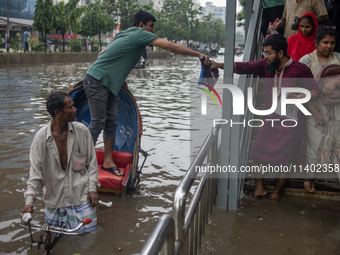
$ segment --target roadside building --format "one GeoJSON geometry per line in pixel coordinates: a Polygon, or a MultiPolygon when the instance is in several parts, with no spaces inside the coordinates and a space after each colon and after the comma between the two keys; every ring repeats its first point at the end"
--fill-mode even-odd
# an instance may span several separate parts
{"type": "Polygon", "coordinates": [[[202,8],[202,11],[203,13],[199,15],[200,22],[201,21],[203,21],[203,17],[209,15],[207,14],[212,14],[214,19],[221,19],[225,25],[226,8],[225,6],[219,7],[212,4],[214,3],[210,2],[206,2],[205,5],[206,6],[202,8]]]}
{"type": "MultiPolygon", "coordinates": [[[[33,15],[35,8],[36,0],[11,0],[9,4],[9,21],[10,25],[9,26],[9,39],[13,38],[18,32],[21,36],[28,28],[32,33],[33,15]]],[[[2,38],[6,38],[7,20],[7,0],[2,0],[0,3],[0,33],[2,38]]],[[[0,48],[5,48],[5,44],[1,44],[0,48]]]]}

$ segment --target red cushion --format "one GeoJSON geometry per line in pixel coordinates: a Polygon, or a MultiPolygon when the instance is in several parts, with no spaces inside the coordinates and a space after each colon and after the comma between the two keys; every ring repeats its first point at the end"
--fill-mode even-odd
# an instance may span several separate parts
{"type": "Polygon", "coordinates": [[[122,192],[124,188],[124,184],[130,173],[133,160],[133,154],[131,153],[125,152],[113,151],[113,159],[115,163],[119,168],[121,170],[125,171],[124,173],[124,177],[120,177],[113,174],[107,171],[101,169],[102,163],[103,165],[104,154],[104,150],[102,149],[96,149],[97,158],[98,164],[98,180],[101,184],[101,188],[113,189],[118,190],[122,190],[122,192]]]}
{"type": "MultiPolygon", "coordinates": [[[[118,167],[121,168],[125,168],[127,164],[132,163],[133,161],[133,154],[128,152],[114,151],[113,152],[113,160],[118,167]]],[[[97,157],[98,165],[102,165],[104,161],[104,149],[96,149],[95,148],[97,157]]]]}

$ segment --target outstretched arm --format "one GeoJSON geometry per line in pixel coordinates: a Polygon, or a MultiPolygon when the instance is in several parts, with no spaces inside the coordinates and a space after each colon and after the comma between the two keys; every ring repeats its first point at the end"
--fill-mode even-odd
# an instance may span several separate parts
{"type": "Polygon", "coordinates": [[[218,63],[212,60],[211,61],[211,68],[209,69],[214,69],[219,68],[220,69],[224,69],[224,63],[218,63]]]}
{"type": "Polygon", "coordinates": [[[206,64],[209,60],[209,57],[198,52],[192,50],[182,45],[171,42],[169,42],[163,39],[159,38],[153,42],[152,45],[166,50],[176,54],[188,55],[193,56],[199,57],[202,56],[204,57],[206,61],[205,62],[206,64]]]}

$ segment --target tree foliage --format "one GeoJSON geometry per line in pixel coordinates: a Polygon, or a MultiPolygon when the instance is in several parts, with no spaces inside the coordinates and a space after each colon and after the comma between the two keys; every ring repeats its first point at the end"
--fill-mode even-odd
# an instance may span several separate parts
{"type": "Polygon", "coordinates": [[[36,2],[33,20],[33,29],[43,34],[43,38],[45,46],[45,51],[46,53],[47,34],[48,34],[54,29],[53,22],[55,14],[54,10],[53,1],[54,0],[37,0],[36,2]]]}
{"type": "Polygon", "coordinates": [[[94,2],[96,3],[90,3],[88,6],[86,11],[84,15],[81,19],[80,22],[80,26],[81,34],[84,36],[85,40],[85,46],[86,44],[86,38],[89,36],[93,36],[98,35],[100,44],[100,51],[101,49],[101,33],[106,33],[113,30],[115,28],[116,24],[114,19],[110,14],[106,13],[104,13],[106,5],[98,2],[94,2]]]}
{"type": "Polygon", "coordinates": [[[237,13],[236,19],[238,22],[237,21],[237,26],[244,26],[245,24],[246,13],[245,8],[246,4],[246,0],[239,0],[239,2],[242,7],[241,11],[237,13]]]}
{"type": "Polygon", "coordinates": [[[53,7],[56,14],[54,17],[53,22],[53,26],[56,31],[60,31],[61,34],[63,38],[63,52],[65,52],[65,40],[64,36],[67,31],[72,31],[76,33],[80,32],[80,26],[78,20],[78,19],[86,8],[86,6],[78,7],[76,7],[79,0],[71,0],[66,4],[64,4],[64,1],[62,1],[53,7]]]}
{"type": "Polygon", "coordinates": [[[15,51],[13,52],[18,52],[20,47],[20,37],[19,33],[16,33],[15,37],[11,38],[12,48],[15,51]]]}
{"type": "Polygon", "coordinates": [[[140,3],[136,0],[117,0],[116,2],[113,0],[103,0],[103,3],[109,6],[107,10],[108,14],[112,15],[113,16],[119,17],[120,22],[119,20],[120,29],[124,30],[132,26],[133,18],[134,14],[139,10],[143,10],[151,12],[152,10],[153,3],[146,4],[142,4],[140,3]]]}
{"type": "MultiPolygon", "coordinates": [[[[63,37],[63,52],[64,50],[65,40],[64,36],[67,31],[71,31],[83,35],[85,42],[85,48],[87,52],[86,38],[94,36],[98,36],[101,51],[101,37],[103,33],[111,32],[119,23],[122,30],[132,26],[133,16],[138,10],[145,10],[150,12],[156,17],[155,32],[159,37],[175,41],[186,40],[189,44],[189,39],[205,43],[213,43],[224,44],[225,36],[225,26],[221,20],[215,19],[212,14],[205,16],[202,22],[198,18],[198,14],[201,14],[201,9],[193,9],[193,0],[169,0],[165,2],[162,11],[158,12],[152,9],[152,3],[148,4],[141,4],[136,0],[104,0],[91,3],[87,6],[77,7],[78,0],[70,0],[66,5],[63,1],[55,5],[52,4],[53,0],[37,0],[34,15],[34,19],[33,28],[43,34],[46,49],[46,35],[53,30],[60,31],[63,37]],[[85,14],[79,19],[83,12],[85,14]]],[[[240,0],[241,5],[245,5],[245,0],[240,0]]]]}
{"type": "Polygon", "coordinates": [[[168,0],[164,5],[162,11],[158,15],[158,20],[155,25],[155,29],[158,35],[161,37],[167,38],[171,40],[190,40],[194,35],[193,31],[197,31],[199,22],[197,22],[197,15],[201,12],[198,10],[193,8],[194,3],[190,0],[168,0]]]}
{"type": "Polygon", "coordinates": [[[72,39],[68,44],[68,45],[71,49],[71,52],[81,52],[82,48],[82,44],[80,39],[72,39]]]}
{"type": "Polygon", "coordinates": [[[204,17],[202,22],[196,16],[201,13],[201,11],[193,8],[193,4],[192,0],[170,0],[165,3],[161,12],[157,13],[157,21],[155,24],[155,33],[160,37],[175,41],[184,40],[188,41],[191,40],[207,43],[215,43],[224,44],[225,25],[222,20],[218,19],[214,20],[212,13],[204,17]]]}

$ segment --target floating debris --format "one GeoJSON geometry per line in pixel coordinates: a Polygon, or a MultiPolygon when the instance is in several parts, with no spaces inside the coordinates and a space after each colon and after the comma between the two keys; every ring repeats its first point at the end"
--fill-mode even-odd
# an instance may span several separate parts
{"type": "Polygon", "coordinates": [[[114,246],[114,249],[118,251],[122,251],[122,248],[118,246],[114,246]]]}
{"type": "Polygon", "coordinates": [[[112,206],[112,202],[104,202],[100,200],[99,199],[99,204],[107,207],[111,207],[112,206]]]}

